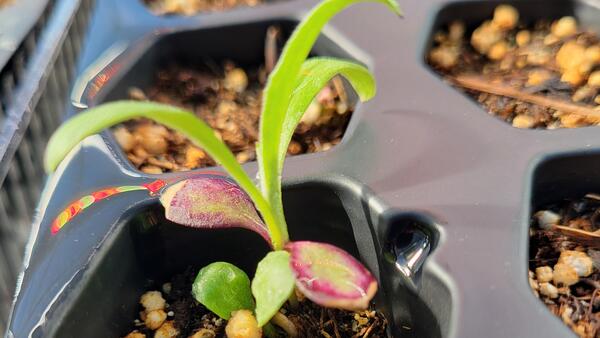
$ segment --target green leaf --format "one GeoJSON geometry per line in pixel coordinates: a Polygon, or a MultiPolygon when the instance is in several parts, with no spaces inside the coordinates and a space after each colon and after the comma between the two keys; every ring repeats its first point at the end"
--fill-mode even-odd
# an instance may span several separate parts
{"type": "Polygon", "coordinates": [[[329,81],[337,75],[341,75],[346,78],[357,93],[362,102],[367,101],[374,97],[376,92],[376,83],[374,77],[366,67],[356,63],[333,58],[320,57],[317,57],[306,60],[302,66],[299,78],[299,82],[293,94],[287,113],[284,118],[281,136],[281,142],[279,150],[279,166],[278,170],[282,171],[284,162],[287,152],[288,146],[295,130],[309,106],[314,98],[329,81]]]}
{"type": "Polygon", "coordinates": [[[215,262],[201,269],[196,278],[192,286],[192,293],[195,299],[223,319],[229,319],[232,312],[243,309],[251,310],[255,307],[251,292],[249,279],[245,272],[230,263],[222,262],[215,262]]]}
{"type": "MultiPolygon", "coordinates": [[[[180,132],[198,146],[202,148],[217,162],[222,165],[227,172],[248,194],[261,214],[269,230],[274,248],[282,248],[284,241],[271,207],[237,161],[225,144],[214,135],[214,131],[208,125],[191,113],[182,109],[167,105],[150,102],[124,101],[117,101],[98,106],[76,115],[64,123],[52,136],[46,149],[45,158],[45,168],[47,172],[52,172],[72,149],[85,138],[117,124],[131,119],[144,117],[155,121],[180,132]]],[[[284,237],[287,241],[287,232],[284,237]]]]}
{"type": "Polygon", "coordinates": [[[252,282],[252,293],[256,300],[256,309],[255,311],[259,327],[265,325],[277,312],[291,295],[294,289],[295,281],[294,277],[290,268],[290,256],[288,252],[284,251],[274,251],[266,255],[258,265],[255,276],[252,282]]]}
{"type": "MultiPolygon", "coordinates": [[[[295,130],[306,111],[314,98],[329,81],[337,75],[341,75],[345,77],[356,91],[361,101],[367,101],[374,97],[376,90],[376,83],[374,78],[367,68],[356,63],[332,58],[320,57],[317,57],[306,60],[303,64],[299,75],[298,82],[286,114],[284,118],[280,141],[280,145],[278,153],[278,172],[282,173],[287,150],[295,130]]],[[[283,210],[282,199],[270,200],[273,211],[274,209],[277,214],[278,210],[283,210]]],[[[281,187],[276,187],[277,192],[281,187]]]]}
{"type": "Polygon", "coordinates": [[[260,142],[257,146],[257,159],[259,163],[259,173],[262,192],[274,209],[276,220],[285,243],[288,238],[287,228],[281,205],[281,175],[278,152],[280,148],[284,117],[287,112],[301,67],[325,24],[335,15],[350,5],[361,2],[377,2],[385,4],[394,12],[399,15],[401,14],[399,7],[395,0],[324,0],[311,11],[298,26],[286,44],[275,68],[271,74],[264,92],[263,105],[260,122],[259,135],[260,142]]]}

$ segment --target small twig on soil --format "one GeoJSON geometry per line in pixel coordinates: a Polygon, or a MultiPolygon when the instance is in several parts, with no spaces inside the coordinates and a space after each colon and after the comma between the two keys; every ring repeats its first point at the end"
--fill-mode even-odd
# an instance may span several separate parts
{"type": "Polygon", "coordinates": [[[600,201],[600,195],[593,193],[589,193],[584,196],[585,198],[592,199],[600,201]]]}
{"type": "Polygon", "coordinates": [[[368,338],[368,337],[375,326],[376,323],[372,323],[374,324],[371,324],[365,333],[362,337],[363,338],[368,338]]]}
{"type": "Polygon", "coordinates": [[[590,232],[582,230],[564,226],[555,225],[551,228],[570,238],[575,241],[588,245],[592,247],[600,248],[600,232],[596,231],[597,232],[590,232]]]}
{"type": "Polygon", "coordinates": [[[324,317],[325,311],[322,307],[321,311],[320,320],[320,328],[323,329],[324,329],[324,317]]]}
{"type": "Polygon", "coordinates": [[[328,313],[329,317],[330,317],[333,324],[334,332],[336,338],[341,338],[338,328],[336,318],[335,320],[335,315],[333,314],[331,310],[329,310],[328,313]]]}
{"type": "Polygon", "coordinates": [[[600,295],[600,288],[596,288],[592,294],[591,300],[590,301],[590,305],[587,310],[586,315],[587,318],[591,318],[593,306],[596,296],[600,295]]]}
{"type": "Polygon", "coordinates": [[[527,93],[515,88],[506,85],[494,83],[487,79],[476,75],[462,74],[448,78],[450,81],[457,85],[468,89],[511,98],[545,107],[551,108],[566,113],[571,113],[591,118],[600,119],[600,112],[591,107],[587,107],[539,95],[527,93]]]}
{"type": "Polygon", "coordinates": [[[321,330],[320,332],[324,337],[328,338],[332,338],[330,334],[328,334],[325,330],[321,330]]]}
{"type": "Polygon", "coordinates": [[[278,60],[279,55],[277,43],[280,35],[280,29],[275,26],[270,26],[267,31],[265,42],[265,66],[267,74],[270,74],[273,70],[278,60]]]}

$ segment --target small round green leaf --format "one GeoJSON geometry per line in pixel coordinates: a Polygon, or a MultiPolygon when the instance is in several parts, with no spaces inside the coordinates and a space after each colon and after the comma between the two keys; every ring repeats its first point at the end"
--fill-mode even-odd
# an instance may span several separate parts
{"type": "Polygon", "coordinates": [[[196,278],[192,286],[192,293],[195,299],[223,319],[229,319],[232,312],[243,309],[251,310],[255,307],[251,292],[249,279],[245,272],[230,263],[224,262],[215,262],[201,269],[196,278]]]}
{"type": "Polygon", "coordinates": [[[252,283],[252,293],[256,300],[256,315],[259,326],[265,325],[277,312],[294,291],[295,280],[290,267],[290,254],[285,251],[274,251],[266,255],[258,265],[256,273],[252,283]]]}

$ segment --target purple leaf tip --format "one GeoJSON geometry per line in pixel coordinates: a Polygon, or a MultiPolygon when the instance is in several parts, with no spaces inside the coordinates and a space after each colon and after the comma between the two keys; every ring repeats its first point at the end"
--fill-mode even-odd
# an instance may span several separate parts
{"type": "Polygon", "coordinates": [[[260,235],[270,244],[271,240],[267,229],[247,194],[237,185],[228,179],[217,177],[199,177],[184,180],[166,188],[161,195],[160,200],[165,209],[165,215],[168,220],[189,227],[210,229],[211,228],[224,228],[239,227],[254,231],[260,235]]]}
{"type": "Polygon", "coordinates": [[[377,283],[373,276],[361,263],[348,253],[338,247],[328,244],[305,241],[287,243],[285,248],[291,255],[290,264],[296,280],[296,286],[309,299],[322,306],[351,310],[362,310],[368,308],[369,303],[377,291],[377,283]]]}

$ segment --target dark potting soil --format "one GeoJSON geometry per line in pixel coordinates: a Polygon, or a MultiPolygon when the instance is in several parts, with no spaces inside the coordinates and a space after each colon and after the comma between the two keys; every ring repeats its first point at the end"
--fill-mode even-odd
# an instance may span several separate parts
{"type": "Polygon", "coordinates": [[[252,7],[264,3],[264,0],[144,0],[144,2],[153,13],[157,15],[179,14],[184,15],[192,15],[203,12],[224,11],[232,9],[239,6],[248,6],[252,7]]]}
{"type": "Polygon", "coordinates": [[[371,309],[366,311],[355,312],[323,308],[308,300],[305,299],[300,301],[297,308],[292,308],[289,303],[284,306],[285,315],[299,328],[299,336],[304,337],[333,337],[337,338],[342,337],[363,337],[382,338],[387,337],[387,321],[381,313],[371,309]]]}
{"type": "MultiPolygon", "coordinates": [[[[263,67],[246,70],[237,67],[230,61],[221,66],[216,65],[199,67],[195,69],[172,66],[158,72],[153,86],[145,92],[135,88],[130,89],[131,99],[148,100],[179,106],[193,112],[211,126],[218,137],[222,139],[233,152],[241,164],[255,159],[255,143],[258,137],[258,126],[261,107],[262,90],[267,76],[263,67]]],[[[139,119],[122,124],[113,130],[115,137],[132,164],[143,172],[154,174],[172,171],[182,171],[215,165],[214,161],[202,150],[194,145],[179,133],[147,120],[139,119]]],[[[353,110],[346,94],[343,82],[340,78],[335,78],[320,93],[311,105],[297,129],[288,148],[288,155],[326,151],[340,142],[349,122],[353,110]]]]}
{"type": "MultiPolygon", "coordinates": [[[[364,337],[379,338],[386,337],[387,321],[382,314],[372,309],[365,311],[355,312],[323,308],[300,296],[298,306],[292,307],[288,302],[281,311],[296,327],[300,337],[323,337],[328,338],[353,337],[360,338],[364,337]]],[[[165,311],[169,313],[165,323],[172,323],[178,332],[177,337],[185,338],[192,336],[202,329],[203,335],[198,334],[199,337],[225,337],[225,327],[228,323],[211,312],[193,298],[191,290],[197,271],[189,267],[185,272],[175,276],[168,284],[163,285],[162,295],[167,303],[165,311]]],[[[128,338],[154,337],[155,332],[144,325],[144,321],[136,319],[130,332],[128,338]]],[[[274,325],[276,332],[282,337],[286,337],[285,332],[274,325]]],[[[140,313],[142,318],[144,309],[140,306],[140,313]]]]}
{"type": "Polygon", "coordinates": [[[497,7],[491,19],[482,23],[473,31],[466,31],[465,23],[457,20],[448,25],[447,29],[437,32],[434,37],[434,46],[428,54],[428,63],[452,85],[463,90],[486,109],[489,113],[519,128],[537,128],[548,129],[581,127],[600,124],[600,116],[600,38],[597,33],[580,28],[573,17],[565,17],[553,22],[541,21],[529,26],[519,23],[519,12],[511,6],[503,5],[497,7]]]}
{"type": "Polygon", "coordinates": [[[546,306],[578,335],[583,338],[600,338],[600,241],[599,237],[600,233],[600,195],[589,194],[582,198],[563,201],[540,210],[533,217],[530,238],[529,282],[535,294],[546,306]]]}

